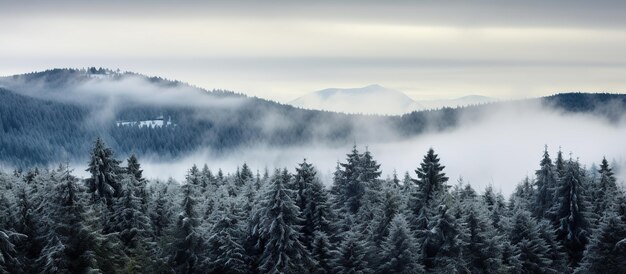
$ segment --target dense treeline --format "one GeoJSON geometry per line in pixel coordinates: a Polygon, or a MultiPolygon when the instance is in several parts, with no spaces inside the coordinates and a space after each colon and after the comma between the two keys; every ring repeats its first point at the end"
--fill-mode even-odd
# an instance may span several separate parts
{"type": "Polygon", "coordinates": [[[128,157],[125,167],[99,137],[92,146],[87,170],[91,176],[83,180],[77,179],[66,164],[52,170],[33,170],[0,175],[0,272],[9,273],[424,273],[626,273],[626,198],[605,158],[595,170],[585,170],[576,160],[563,158],[560,151],[554,159],[545,150],[533,179],[525,178],[508,199],[490,187],[478,192],[462,181],[452,185],[446,175],[444,161],[430,148],[413,173],[382,180],[380,166],[368,150],[361,154],[355,146],[344,162],[338,163],[331,188],[326,188],[318,178],[314,165],[305,160],[293,170],[279,169],[272,172],[254,172],[244,163],[233,175],[192,165],[184,182],[146,180],[137,156],[128,157]]]}
{"type": "MultiPolygon", "coordinates": [[[[458,124],[461,114],[484,111],[492,105],[415,112],[401,116],[351,115],[321,111],[305,110],[257,98],[251,98],[232,92],[220,90],[207,91],[178,82],[155,77],[149,77],[127,72],[123,73],[102,69],[90,68],[85,70],[61,69],[0,78],[0,163],[25,168],[70,160],[82,160],[93,139],[100,135],[119,155],[136,155],[174,159],[202,148],[209,148],[218,153],[250,145],[295,146],[317,141],[337,145],[345,145],[354,141],[369,142],[383,139],[411,137],[429,130],[439,130],[448,129],[458,124]],[[148,89],[184,87],[187,92],[197,92],[199,96],[217,100],[225,98],[236,99],[240,102],[237,107],[195,106],[179,106],[149,103],[150,99],[134,101],[119,99],[115,101],[115,112],[111,113],[101,94],[88,90],[81,93],[82,101],[72,97],[70,91],[90,81],[110,83],[121,81],[128,77],[139,77],[148,89]],[[116,126],[116,121],[138,121],[155,119],[159,115],[172,120],[175,126],[165,127],[116,126]],[[94,76],[107,76],[99,81],[94,76]]],[[[566,111],[589,112],[599,112],[611,118],[620,118],[625,109],[626,95],[610,94],[584,94],[570,93],[538,99],[566,111]]],[[[512,104],[516,102],[502,102],[495,105],[512,104]]],[[[134,94],[130,86],[127,94],[134,94]]]]}

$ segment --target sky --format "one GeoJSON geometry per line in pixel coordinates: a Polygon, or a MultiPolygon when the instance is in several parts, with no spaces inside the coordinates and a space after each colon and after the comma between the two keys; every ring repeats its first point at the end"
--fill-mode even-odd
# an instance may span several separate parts
{"type": "Polygon", "coordinates": [[[604,92],[626,92],[626,1],[358,1],[167,1],[163,0],[141,1],[12,1],[0,0],[0,75],[9,75],[60,67],[104,67],[179,80],[208,89],[226,89],[286,103],[310,92],[332,87],[347,88],[376,84],[402,91],[415,100],[447,99],[470,95],[481,95],[499,98],[527,98],[569,91],[604,92]]]}

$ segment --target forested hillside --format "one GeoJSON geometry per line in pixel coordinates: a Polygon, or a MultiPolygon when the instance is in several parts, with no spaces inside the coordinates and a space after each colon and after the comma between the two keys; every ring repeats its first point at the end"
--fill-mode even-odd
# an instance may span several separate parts
{"type": "Polygon", "coordinates": [[[96,136],[101,136],[121,155],[134,154],[164,159],[175,159],[198,149],[209,149],[216,153],[227,153],[236,148],[258,145],[281,147],[296,147],[312,143],[322,143],[337,146],[344,146],[355,142],[366,143],[401,140],[427,132],[454,128],[463,117],[478,116],[494,108],[503,108],[531,102],[544,104],[566,112],[596,113],[612,119],[620,118],[625,111],[626,95],[606,94],[561,94],[540,99],[496,103],[455,109],[447,108],[436,110],[415,112],[401,116],[350,115],[338,113],[300,109],[270,101],[220,90],[207,91],[178,82],[131,73],[92,68],[85,70],[59,69],[0,78],[0,163],[23,168],[44,164],[85,159],[84,153],[96,136]],[[159,117],[172,122],[170,126],[152,127],[133,124],[121,125],[119,121],[134,122],[153,120],[159,117]]]}
{"type": "Polygon", "coordinates": [[[428,150],[420,163],[416,163],[414,173],[382,179],[379,165],[370,151],[360,152],[355,146],[337,166],[332,185],[328,190],[319,180],[314,163],[303,161],[294,168],[254,173],[245,163],[233,174],[224,174],[218,167],[191,166],[184,181],[147,181],[138,158],[133,155],[123,163],[101,139],[92,144],[86,166],[69,167],[64,163],[54,170],[36,169],[0,174],[0,273],[533,273],[626,273],[626,197],[616,181],[612,168],[604,158],[598,169],[586,170],[571,156],[565,159],[560,151],[553,157],[545,150],[544,155],[537,155],[538,166],[533,179],[523,178],[511,196],[507,198],[492,187],[477,190],[462,181],[454,182],[446,176],[445,159],[440,159],[433,149],[428,150]],[[72,175],[72,168],[86,169],[90,175],[84,181],[72,175]]]}

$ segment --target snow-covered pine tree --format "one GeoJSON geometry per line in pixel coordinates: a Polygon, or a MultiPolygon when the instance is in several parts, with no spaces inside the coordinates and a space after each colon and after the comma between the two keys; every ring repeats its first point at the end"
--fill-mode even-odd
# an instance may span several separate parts
{"type": "Polygon", "coordinates": [[[27,185],[23,185],[17,189],[16,201],[13,212],[15,213],[13,229],[17,233],[25,236],[25,238],[17,242],[16,247],[19,253],[19,260],[24,266],[23,272],[31,272],[34,266],[34,262],[38,257],[42,248],[42,239],[40,233],[42,233],[40,221],[41,217],[35,204],[34,205],[26,189],[27,185]]]}
{"type": "Polygon", "coordinates": [[[557,270],[550,269],[552,262],[548,257],[548,245],[539,233],[539,227],[529,211],[528,211],[523,207],[518,207],[513,210],[514,214],[511,218],[510,229],[508,237],[510,239],[510,243],[515,246],[519,253],[517,259],[521,262],[522,270],[530,273],[550,273],[557,270]]]}
{"type": "Polygon", "coordinates": [[[465,225],[467,229],[467,243],[464,254],[468,263],[468,268],[471,273],[492,273],[501,268],[501,263],[500,259],[502,238],[490,222],[488,209],[475,198],[462,201],[460,205],[462,212],[461,220],[465,225]]]}
{"type": "Polygon", "coordinates": [[[332,273],[341,274],[354,274],[359,273],[363,274],[374,273],[374,269],[370,267],[366,258],[366,246],[358,232],[352,231],[347,231],[343,233],[343,240],[333,260],[333,269],[332,273]]]}
{"type": "Polygon", "coordinates": [[[382,259],[378,269],[377,273],[403,273],[407,274],[412,273],[424,273],[424,267],[419,263],[420,259],[419,250],[411,233],[406,220],[402,213],[396,215],[391,222],[389,233],[386,237],[380,255],[382,259]]]}
{"type": "Polygon", "coordinates": [[[455,273],[467,271],[467,262],[462,250],[466,249],[468,233],[463,223],[452,216],[445,201],[447,195],[440,195],[436,202],[438,205],[434,214],[430,220],[426,231],[422,231],[423,236],[422,253],[423,263],[427,271],[431,271],[437,273],[455,273]]]}
{"type": "Polygon", "coordinates": [[[409,218],[411,225],[414,230],[424,230],[428,224],[428,211],[436,197],[442,193],[447,192],[448,187],[446,183],[449,179],[443,171],[445,167],[439,163],[440,161],[439,157],[435,153],[433,148],[430,148],[424,157],[420,166],[415,172],[417,176],[417,179],[412,179],[416,186],[408,201],[408,205],[410,213],[409,218]]]}
{"type": "Polygon", "coordinates": [[[112,233],[117,233],[125,249],[126,254],[133,259],[137,254],[136,249],[141,248],[147,249],[151,245],[152,229],[150,218],[144,212],[141,198],[136,196],[138,183],[135,176],[129,174],[124,176],[122,180],[122,187],[121,196],[114,199],[111,216],[110,227],[112,233]]]}
{"type": "Polygon", "coordinates": [[[580,266],[576,269],[576,273],[626,273],[626,251],[618,246],[626,237],[626,198],[623,193],[619,193],[615,201],[615,205],[602,217],[599,225],[594,231],[590,241],[584,253],[580,266]]]}
{"type": "Polygon", "coordinates": [[[599,217],[603,216],[607,211],[610,211],[617,193],[618,193],[618,187],[617,189],[616,179],[612,169],[609,164],[605,157],[604,157],[601,163],[600,168],[598,171],[599,179],[594,185],[593,189],[591,190],[592,200],[593,212],[599,217]]]}
{"type": "Polygon", "coordinates": [[[301,211],[301,216],[303,220],[301,233],[302,237],[302,243],[311,251],[316,232],[321,232],[327,235],[334,233],[332,226],[332,220],[334,219],[334,215],[330,205],[329,196],[322,182],[315,177],[311,177],[310,182],[307,183],[307,188],[305,193],[306,201],[301,211]]]}
{"type": "Polygon", "coordinates": [[[535,180],[535,193],[534,202],[532,205],[532,213],[536,218],[541,219],[548,216],[551,208],[552,208],[554,199],[554,192],[557,186],[557,175],[553,164],[547,149],[545,145],[543,157],[540,162],[540,169],[535,172],[536,177],[535,180]]]}
{"type": "Polygon", "coordinates": [[[313,238],[312,248],[310,252],[313,259],[315,263],[312,273],[317,274],[328,274],[333,273],[333,259],[336,254],[336,252],[328,237],[325,232],[319,231],[315,231],[313,238]]]}
{"type": "Polygon", "coordinates": [[[583,181],[586,180],[584,172],[580,167],[577,161],[569,160],[566,164],[564,173],[559,183],[559,186],[555,193],[556,202],[552,213],[557,222],[555,223],[557,239],[563,246],[569,257],[570,266],[575,267],[582,257],[586,245],[589,239],[590,233],[589,210],[590,206],[583,188],[583,181]]]}
{"type": "Polygon", "coordinates": [[[371,231],[369,231],[368,243],[370,244],[371,252],[376,253],[373,255],[377,256],[383,243],[389,234],[390,228],[395,216],[399,214],[401,209],[400,200],[391,189],[386,189],[382,195],[382,203],[378,209],[377,209],[375,217],[371,220],[367,220],[367,223],[371,223],[371,231]]]}
{"type": "Polygon", "coordinates": [[[5,230],[0,227],[0,274],[4,274],[17,273],[25,272],[26,265],[18,259],[19,256],[14,244],[20,240],[20,237],[23,241],[26,237],[25,235],[5,230]]]}
{"type": "Polygon", "coordinates": [[[245,259],[246,254],[242,244],[244,235],[242,225],[238,217],[235,213],[237,205],[233,203],[228,203],[219,205],[214,215],[216,222],[209,232],[209,236],[207,240],[208,253],[208,263],[209,273],[240,274],[247,273],[250,271],[247,267],[245,259]]]}
{"type": "Polygon", "coordinates": [[[107,147],[102,139],[98,137],[95,142],[93,148],[90,153],[90,159],[87,170],[91,175],[91,177],[86,179],[85,182],[89,192],[92,193],[92,200],[94,204],[103,198],[108,206],[112,204],[112,198],[119,196],[121,190],[120,177],[122,170],[119,165],[120,161],[115,159],[112,149],[107,147]]]}
{"type": "MultiPolygon", "coordinates": [[[[134,180],[132,180],[133,186],[134,195],[140,199],[142,206],[142,210],[146,213],[148,203],[149,199],[149,194],[147,188],[147,180],[143,176],[143,171],[136,155],[132,154],[127,160],[127,164],[126,173],[129,175],[133,176],[134,180]]],[[[123,175],[121,179],[124,179],[123,175]]],[[[124,183],[122,181],[122,186],[124,183]]]]}
{"type": "Polygon", "coordinates": [[[362,204],[362,199],[365,194],[366,187],[361,179],[361,156],[355,146],[354,147],[350,154],[347,155],[347,162],[340,164],[343,170],[341,172],[344,189],[339,193],[344,196],[343,198],[347,211],[352,214],[356,214],[359,210],[362,204]]]}
{"type": "Polygon", "coordinates": [[[198,185],[192,183],[192,180],[188,180],[188,182],[181,186],[183,197],[181,204],[181,212],[178,214],[176,223],[172,230],[173,234],[173,241],[171,245],[172,249],[170,261],[170,264],[177,273],[201,273],[206,271],[205,259],[206,245],[205,240],[198,228],[201,224],[196,210],[197,204],[197,197],[198,185]]]}
{"type": "Polygon", "coordinates": [[[555,232],[553,227],[549,220],[544,219],[538,222],[538,229],[540,236],[546,243],[548,249],[547,250],[546,257],[551,260],[551,264],[549,268],[559,273],[571,272],[567,265],[568,264],[567,255],[564,250],[560,242],[556,240],[555,232]]]}
{"type": "Polygon", "coordinates": [[[123,268],[126,262],[126,258],[120,248],[117,238],[113,236],[100,234],[99,221],[89,219],[90,212],[86,211],[81,191],[77,183],[78,179],[72,175],[68,167],[57,172],[53,180],[55,184],[54,191],[45,206],[44,217],[45,227],[48,233],[44,236],[46,242],[38,260],[42,273],[76,273],[109,272],[123,268]]]}
{"type": "Polygon", "coordinates": [[[260,259],[259,271],[263,273],[304,273],[314,264],[310,254],[300,241],[300,228],[299,224],[303,221],[299,218],[300,214],[300,210],[295,204],[292,198],[294,196],[288,186],[290,183],[290,176],[285,168],[283,171],[274,175],[270,185],[262,197],[259,229],[261,237],[265,239],[265,246],[260,259]]]}
{"type": "Polygon", "coordinates": [[[171,224],[172,220],[171,218],[172,214],[171,204],[166,195],[167,190],[167,186],[163,186],[156,190],[156,197],[152,205],[152,209],[149,214],[151,221],[154,235],[156,240],[163,236],[169,225],[171,224]]]}

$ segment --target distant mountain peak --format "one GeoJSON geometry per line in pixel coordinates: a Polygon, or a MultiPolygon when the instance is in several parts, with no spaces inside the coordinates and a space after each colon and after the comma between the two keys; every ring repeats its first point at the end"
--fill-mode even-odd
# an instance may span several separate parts
{"type": "Polygon", "coordinates": [[[402,114],[419,109],[419,105],[406,95],[400,91],[386,88],[378,84],[373,84],[358,88],[329,88],[314,92],[301,97],[291,102],[292,105],[303,108],[325,110],[339,112],[354,113],[395,115],[402,114]]]}

